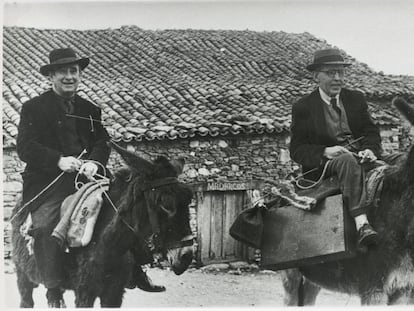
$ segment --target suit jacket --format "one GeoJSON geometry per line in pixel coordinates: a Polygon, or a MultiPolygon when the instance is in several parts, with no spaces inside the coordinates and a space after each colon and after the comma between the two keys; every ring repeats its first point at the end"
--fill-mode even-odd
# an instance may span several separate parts
{"type": "MultiPolygon", "coordinates": [[[[57,165],[58,162],[63,153],[63,147],[65,143],[62,134],[66,118],[63,110],[58,104],[56,95],[50,90],[30,100],[23,104],[20,117],[20,122],[18,130],[17,145],[17,152],[21,160],[27,164],[23,176],[23,201],[25,202],[38,193],[56,177],[62,172],[57,165]]],[[[100,122],[93,122],[93,132],[90,120],[76,119],[76,127],[79,139],[82,146],[88,152],[81,159],[89,159],[97,161],[105,166],[109,157],[110,149],[106,143],[109,139],[109,135],[100,122]]],[[[95,120],[101,120],[101,112],[99,108],[90,102],[75,94],[74,104],[74,115],[89,119],[91,117],[95,120]]]]}
{"type": "MultiPolygon", "coordinates": [[[[327,160],[323,156],[324,148],[337,145],[336,141],[328,135],[323,109],[324,102],[320,96],[318,88],[310,94],[302,98],[292,106],[292,112],[291,138],[290,147],[290,154],[292,159],[296,162],[302,165],[302,171],[305,172],[319,166],[319,170],[306,176],[306,178],[313,179],[318,178],[321,172],[321,168],[327,160]]],[[[367,109],[368,107],[364,97],[361,92],[346,89],[342,89],[340,93],[340,98],[343,104],[347,117],[350,129],[354,139],[364,137],[360,142],[360,150],[371,149],[379,158],[381,150],[381,140],[378,127],[374,123],[371,118],[367,109]]]]}

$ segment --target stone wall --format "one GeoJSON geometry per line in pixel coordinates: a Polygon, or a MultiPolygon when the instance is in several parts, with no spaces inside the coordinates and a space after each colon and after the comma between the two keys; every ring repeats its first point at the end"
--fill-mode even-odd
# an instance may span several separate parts
{"type": "Polygon", "coordinates": [[[251,136],[244,136],[220,138],[200,138],[188,140],[166,141],[162,141],[129,145],[128,148],[145,158],[153,159],[158,155],[166,155],[171,158],[184,157],[186,161],[183,174],[181,177],[183,181],[193,183],[193,182],[216,181],[243,181],[258,178],[268,177],[283,178],[291,167],[291,164],[288,153],[288,136],[278,135],[261,135],[251,136]]]}
{"type": "Polygon", "coordinates": [[[25,164],[19,160],[15,149],[3,149],[3,215],[6,220],[10,217],[11,211],[16,201],[16,196],[21,193],[22,189],[22,179],[20,174],[24,171],[25,164]]]}

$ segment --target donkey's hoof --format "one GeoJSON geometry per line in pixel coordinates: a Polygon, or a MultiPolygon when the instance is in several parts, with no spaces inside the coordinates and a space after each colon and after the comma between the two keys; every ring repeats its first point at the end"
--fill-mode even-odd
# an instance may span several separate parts
{"type": "Polygon", "coordinates": [[[66,308],[66,305],[63,299],[59,299],[61,300],[57,300],[49,302],[48,303],[48,307],[51,308],[66,308]]]}

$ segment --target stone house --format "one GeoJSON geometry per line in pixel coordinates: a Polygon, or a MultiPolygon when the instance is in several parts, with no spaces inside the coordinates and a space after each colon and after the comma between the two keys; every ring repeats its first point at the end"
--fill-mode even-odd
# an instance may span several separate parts
{"type": "MultiPolygon", "coordinates": [[[[19,115],[22,103],[50,88],[48,81],[38,71],[41,65],[48,63],[48,52],[54,48],[71,46],[82,56],[91,56],[91,62],[83,74],[79,95],[101,107],[105,125],[113,140],[149,159],[161,154],[171,157],[185,156],[186,165],[181,179],[194,185],[195,193],[191,223],[198,240],[198,262],[204,263],[245,258],[252,254],[228,235],[228,229],[236,214],[249,204],[249,193],[263,178],[282,179],[298,167],[290,161],[288,149],[291,104],[298,98],[314,89],[315,85],[305,67],[310,61],[314,50],[329,47],[328,43],[307,33],[295,34],[280,32],[174,30],[150,31],[130,26],[117,29],[89,30],[44,30],[29,28],[3,27],[3,168],[4,220],[8,220],[17,195],[21,190],[21,173],[25,166],[17,157],[15,148],[19,115]]],[[[404,150],[410,143],[407,130],[389,101],[396,95],[402,95],[411,100],[414,94],[414,77],[385,75],[374,71],[346,54],[347,59],[353,63],[349,71],[347,83],[348,87],[362,91],[369,102],[369,108],[376,123],[380,125],[384,151],[404,150]]],[[[110,167],[116,167],[121,164],[118,156],[112,153],[110,167]]]]}

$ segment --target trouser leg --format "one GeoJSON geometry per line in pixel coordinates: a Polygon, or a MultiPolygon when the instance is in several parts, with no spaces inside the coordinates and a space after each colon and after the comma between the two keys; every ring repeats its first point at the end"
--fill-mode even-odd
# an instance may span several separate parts
{"type": "Polygon", "coordinates": [[[55,238],[50,235],[50,231],[43,228],[35,231],[34,237],[34,254],[36,261],[43,283],[46,288],[54,288],[59,286],[62,282],[64,278],[63,263],[63,257],[64,253],[62,249],[58,244],[55,238]]]}
{"type": "Polygon", "coordinates": [[[328,176],[336,175],[338,178],[345,205],[349,211],[350,215],[353,217],[366,213],[366,209],[362,204],[364,201],[365,192],[364,175],[364,170],[352,154],[345,153],[333,159],[329,162],[327,170],[328,176]]]}
{"type": "Polygon", "coordinates": [[[54,288],[59,286],[64,279],[63,259],[64,255],[64,251],[57,241],[51,234],[58,223],[60,219],[60,208],[62,203],[66,196],[74,192],[73,181],[69,176],[64,176],[59,184],[41,205],[31,212],[32,214],[33,229],[31,233],[34,238],[34,254],[37,266],[41,276],[42,281],[46,288],[54,288]]]}

